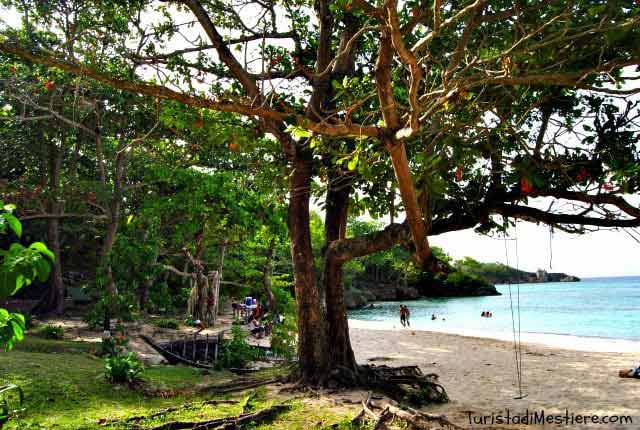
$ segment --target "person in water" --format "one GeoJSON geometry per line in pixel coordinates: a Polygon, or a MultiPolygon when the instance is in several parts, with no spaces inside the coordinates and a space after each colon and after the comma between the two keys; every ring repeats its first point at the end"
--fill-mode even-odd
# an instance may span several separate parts
{"type": "Polygon", "coordinates": [[[406,325],[406,316],[405,309],[404,305],[401,304],[399,310],[400,318],[400,322],[404,328],[406,325]]]}
{"type": "Polygon", "coordinates": [[[404,306],[405,316],[405,320],[407,327],[410,327],[410,312],[408,308],[409,307],[404,306]]]}
{"type": "Polygon", "coordinates": [[[432,314],[431,320],[436,320],[437,319],[435,315],[436,314],[432,314]]]}

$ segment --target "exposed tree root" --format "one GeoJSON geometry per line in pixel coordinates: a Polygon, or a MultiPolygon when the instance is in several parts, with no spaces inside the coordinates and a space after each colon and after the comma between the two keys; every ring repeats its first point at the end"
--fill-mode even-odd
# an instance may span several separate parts
{"type": "Polygon", "coordinates": [[[243,414],[233,417],[221,418],[212,420],[195,422],[179,421],[169,422],[153,428],[150,430],[178,430],[182,429],[203,430],[232,430],[244,425],[251,423],[258,423],[273,418],[279,414],[284,412],[290,409],[290,405],[284,404],[280,404],[251,413],[243,414]]]}
{"type": "Polygon", "coordinates": [[[122,419],[114,419],[110,420],[102,419],[98,420],[98,424],[108,426],[137,422],[151,419],[181,410],[190,409],[199,406],[225,404],[234,404],[239,402],[236,400],[205,400],[207,401],[199,402],[187,403],[179,406],[164,408],[150,414],[134,416],[122,419]]]}
{"type": "Polygon", "coordinates": [[[385,365],[378,366],[372,365],[364,365],[358,367],[357,373],[344,367],[337,368],[332,371],[331,378],[335,385],[349,388],[360,387],[379,392],[386,395],[399,402],[420,406],[430,403],[447,403],[449,399],[444,387],[438,383],[438,377],[435,373],[424,375],[417,366],[390,367],[385,365]]]}
{"type": "Polygon", "coordinates": [[[405,410],[391,405],[386,405],[379,414],[372,411],[371,396],[369,393],[367,400],[362,403],[363,408],[360,413],[355,416],[352,422],[356,428],[360,427],[364,422],[364,417],[367,416],[373,420],[372,430],[379,430],[388,429],[388,424],[399,421],[403,423],[403,428],[422,430],[433,430],[434,428],[456,430],[463,430],[463,428],[451,422],[442,415],[436,415],[423,413],[412,409],[405,410]]]}
{"type": "Polygon", "coordinates": [[[238,379],[225,384],[211,385],[200,387],[198,391],[203,392],[219,393],[220,394],[238,391],[242,391],[253,388],[278,382],[282,382],[280,378],[272,378],[270,379],[238,379]]]}

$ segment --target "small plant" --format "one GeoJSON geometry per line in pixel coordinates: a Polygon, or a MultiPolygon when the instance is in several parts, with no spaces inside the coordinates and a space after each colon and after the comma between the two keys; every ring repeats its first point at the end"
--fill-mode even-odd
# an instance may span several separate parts
{"type": "Polygon", "coordinates": [[[126,354],[119,354],[107,357],[105,360],[105,375],[108,380],[113,383],[133,383],[139,380],[144,370],[144,366],[132,351],[126,354]]]}
{"type": "Polygon", "coordinates": [[[23,410],[22,407],[24,400],[24,394],[21,388],[13,384],[8,384],[10,385],[0,386],[0,429],[7,422],[12,415],[23,410]],[[18,394],[20,409],[12,409],[7,398],[7,393],[12,391],[16,391],[18,394]]]}
{"type": "Polygon", "coordinates": [[[225,368],[243,367],[248,361],[253,361],[263,358],[264,355],[262,351],[249,345],[246,340],[247,334],[239,325],[233,325],[231,331],[232,335],[230,340],[226,340],[222,344],[218,363],[218,367],[225,368]]]}
{"type": "Polygon", "coordinates": [[[271,349],[276,356],[289,360],[295,357],[297,350],[297,329],[294,315],[285,316],[284,322],[275,322],[272,327],[271,338],[271,349]]]}
{"type": "Polygon", "coordinates": [[[36,335],[46,339],[58,340],[62,340],[64,337],[64,328],[61,326],[56,326],[48,324],[40,327],[36,330],[36,335]]]}
{"type": "Polygon", "coordinates": [[[179,329],[180,325],[180,324],[177,320],[173,319],[164,318],[162,319],[158,319],[153,321],[154,325],[160,328],[173,329],[179,329]]]}
{"type": "Polygon", "coordinates": [[[101,349],[100,355],[105,356],[116,356],[124,354],[126,350],[126,346],[129,340],[124,334],[113,336],[107,336],[102,338],[101,349]]]}

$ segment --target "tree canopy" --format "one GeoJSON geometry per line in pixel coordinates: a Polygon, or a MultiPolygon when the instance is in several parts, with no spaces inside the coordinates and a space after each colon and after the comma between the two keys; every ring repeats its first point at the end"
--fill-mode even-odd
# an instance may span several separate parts
{"type": "Polygon", "coordinates": [[[424,270],[444,270],[445,266],[430,249],[428,236],[474,227],[484,231],[508,228],[509,220],[520,219],[578,233],[594,228],[628,228],[640,226],[640,209],[627,197],[640,189],[638,134],[638,66],[640,62],[640,7],[627,1],[582,0],[574,1],[547,0],[510,2],[498,0],[434,1],[298,0],[225,2],[212,0],[149,1],[3,1],[15,22],[2,28],[0,42],[5,77],[19,72],[13,58],[41,71],[32,78],[41,91],[61,98],[71,96],[57,85],[61,75],[79,77],[83,91],[94,85],[146,97],[147,103],[171,114],[163,120],[168,130],[211,155],[207,162],[220,166],[241,165],[253,172],[269,170],[279,187],[288,181],[288,223],[299,313],[300,361],[305,380],[320,381],[330,360],[355,368],[349,344],[342,292],[341,267],[347,261],[401,244],[412,251],[416,265],[424,270]],[[322,275],[316,276],[310,229],[309,198],[323,194],[325,224],[322,275]],[[361,236],[347,236],[347,217],[366,210],[375,216],[405,214],[407,220],[361,236]],[[328,347],[326,333],[336,334],[328,347]],[[229,120],[236,127],[218,127],[229,120]],[[246,161],[235,161],[240,152],[246,161]]]}

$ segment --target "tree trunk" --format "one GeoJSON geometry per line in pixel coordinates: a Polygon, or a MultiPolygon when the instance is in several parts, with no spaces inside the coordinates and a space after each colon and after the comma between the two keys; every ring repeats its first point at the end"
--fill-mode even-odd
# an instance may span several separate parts
{"type": "MultiPolygon", "coordinates": [[[[123,186],[124,166],[126,157],[125,144],[122,140],[118,147],[115,162],[113,193],[109,205],[109,221],[106,229],[105,236],[101,250],[100,257],[101,259],[100,264],[103,270],[106,291],[114,297],[118,294],[116,283],[113,277],[110,255],[117,236],[117,232],[120,219],[120,215],[123,193],[123,186]]],[[[107,180],[102,177],[101,180],[107,180]]]]}
{"type": "Polygon", "coordinates": [[[327,352],[325,338],[325,321],[319,297],[314,266],[314,258],[311,244],[309,207],[312,170],[312,161],[309,154],[298,154],[294,160],[292,172],[289,183],[290,199],[288,211],[288,223],[291,245],[295,284],[295,292],[298,308],[298,354],[300,375],[302,382],[313,385],[323,382],[326,378],[327,362],[327,352]]]}
{"type": "Polygon", "coordinates": [[[342,281],[342,270],[343,262],[335,258],[329,246],[331,242],[345,238],[350,194],[351,190],[350,178],[343,175],[335,174],[330,180],[326,200],[325,227],[325,252],[323,263],[322,283],[326,294],[327,324],[328,336],[331,340],[328,346],[330,351],[330,368],[334,369],[339,366],[349,369],[357,373],[357,365],[350,341],[346,308],[344,301],[344,287],[342,281]]]}
{"type": "Polygon", "coordinates": [[[422,212],[419,206],[411,172],[410,172],[404,143],[387,138],[384,143],[387,150],[390,155],[407,218],[413,241],[415,248],[415,257],[417,265],[424,270],[431,270],[432,258],[431,252],[427,236],[427,230],[424,221],[422,212]]]}
{"type": "Polygon", "coordinates": [[[275,251],[275,239],[276,238],[272,237],[269,244],[269,247],[266,254],[266,261],[263,267],[263,285],[265,289],[267,296],[269,304],[269,311],[273,313],[276,312],[276,305],[277,307],[275,296],[272,289],[272,283],[271,279],[273,270],[273,262],[275,251]]]}
{"type": "MultiPolygon", "coordinates": [[[[43,314],[50,313],[54,313],[60,316],[64,311],[64,298],[65,292],[62,277],[61,248],[60,250],[60,218],[50,218],[47,222],[47,245],[54,255],[55,260],[52,264],[48,287],[44,297],[39,302],[34,309],[34,312],[43,314]]],[[[55,215],[60,214],[62,210],[61,204],[58,200],[58,190],[60,179],[60,173],[63,151],[57,148],[54,144],[49,144],[48,165],[49,178],[48,185],[50,196],[46,204],[48,212],[55,215]]]]}

